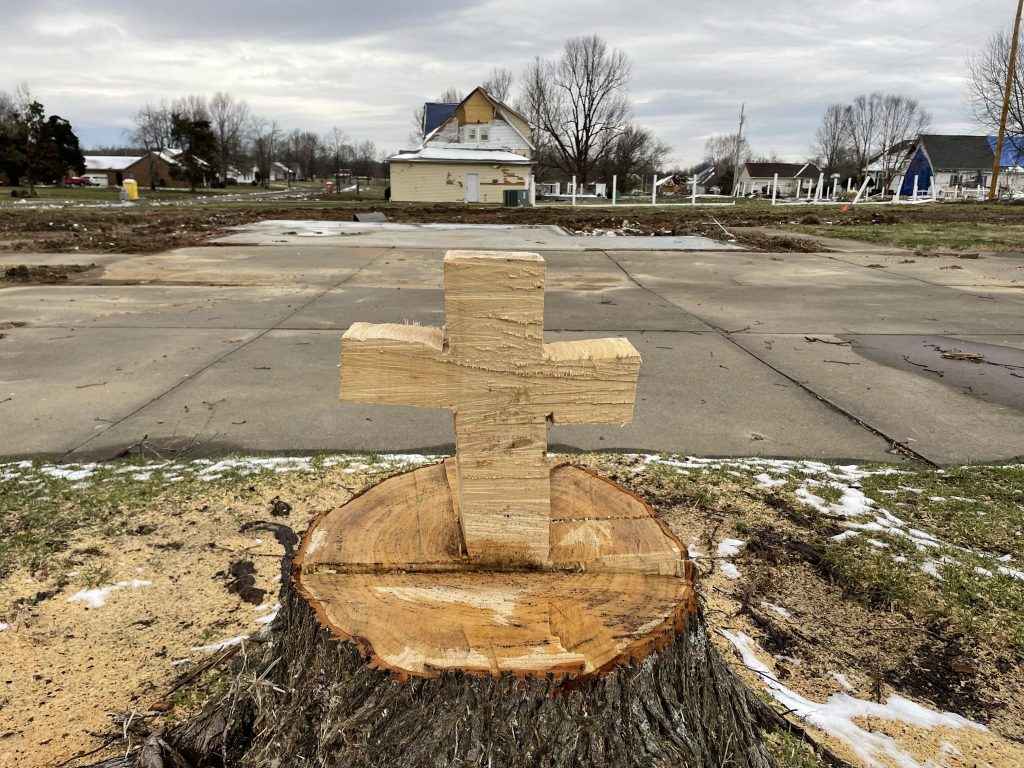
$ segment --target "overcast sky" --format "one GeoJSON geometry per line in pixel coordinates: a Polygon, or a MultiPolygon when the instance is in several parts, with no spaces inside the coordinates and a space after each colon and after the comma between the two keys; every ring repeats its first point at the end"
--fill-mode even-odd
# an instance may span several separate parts
{"type": "Polygon", "coordinates": [[[738,0],[514,0],[311,0],[177,0],[173,2],[70,0],[0,1],[5,32],[0,90],[11,90],[24,81],[50,112],[70,119],[85,146],[123,143],[133,113],[147,102],[224,90],[248,101],[254,113],[276,119],[285,127],[327,132],[335,124],[357,139],[372,139],[381,150],[396,151],[406,146],[412,110],[450,85],[468,92],[496,65],[518,74],[532,57],[557,57],[566,37],[595,33],[633,58],[632,95],[636,119],[674,148],[674,161],[684,165],[699,161],[708,134],[735,131],[740,104],[747,103],[747,134],[755,153],[778,152],[785,160],[804,160],[824,105],[876,89],[914,96],[932,113],[935,132],[973,132],[964,99],[965,57],[1000,27],[1011,22],[1016,5],[1012,0],[848,0],[841,2],[738,0]]]}

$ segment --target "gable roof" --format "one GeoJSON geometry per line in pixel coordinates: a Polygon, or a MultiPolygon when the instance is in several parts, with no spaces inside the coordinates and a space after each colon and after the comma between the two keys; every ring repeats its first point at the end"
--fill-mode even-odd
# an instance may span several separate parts
{"type": "MultiPolygon", "coordinates": [[[[511,116],[517,118],[529,126],[529,121],[522,115],[507,105],[491,96],[484,88],[478,86],[471,91],[462,101],[455,105],[432,103],[424,103],[424,124],[426,128],[428,108],[432,106],[436,108],[453,106],[451,110],[433,129],[424,131],[424,138],[421,146],[425,146],[444,125],[453,117],[456,112],[478,92],[487,99],[502,118],[531,149],[535,149],[533,142],[519,130],[511,116]]],[[[442,108],[434,111],[439,114],[443,112],[442,108]]]]}
{"type": "Polygon", "coordinates": [[[428,102],[424,104],[424,109],[422,131],[424,136],[431,133],[449,119],[459,106],[459,103],[440,103],[428,102]]]}
{"type": "Polygon", "coordinates": [[[772,178],[777,172],[780,178],[817,178],[821,172],[815,164],[811,163],[773,163],[749,162],[744,165],[748,174],[753,178],[772,178]]]}
{"type": "Polygon", "coordinates": [[[125,169],[142,159],[142,156],[124,156],[88,155],[84,157],[86,170],[88,171],[111,170],[116,171],[125,169]]]}
{"type": "Polygon", "coordinates": [[[994,161],[994,144],[990,145],[989,137],[968,135],[946,135],[922,134],[918,141],[923,146],[933,169],[963,169],[978,170],[991,169],[994,161]]]}

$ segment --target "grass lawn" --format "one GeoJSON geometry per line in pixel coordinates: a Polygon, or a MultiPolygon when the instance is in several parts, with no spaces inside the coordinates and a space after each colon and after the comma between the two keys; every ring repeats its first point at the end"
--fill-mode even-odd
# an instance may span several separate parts
{"type": "Polygon", "coordinates": [[[821,237],[836,237],[929,252],[942,251],[1024,251],[1024,228],[1019,224],[1001,224],[951,221],[947,222],[911,222],[907,221],[888,224],[846,224],[842,223],[813,225],[799,224],[789,226],[795,231],[821,237]]]}

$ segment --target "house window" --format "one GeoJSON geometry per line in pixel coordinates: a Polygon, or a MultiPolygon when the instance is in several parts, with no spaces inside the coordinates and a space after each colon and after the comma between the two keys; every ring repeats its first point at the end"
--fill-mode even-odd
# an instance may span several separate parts
{"type": "Polygon", "coordinates": [[[480,142],[488,142],[489,138],[489,127],[481,127],[479,130],[479,138],[480,142]]]}
{"type": "Polygon", "coordinates": [[[471,142],[476,141],[477,137],[477,129],[474,127],[467,127],[467,140],[471,142]]]}

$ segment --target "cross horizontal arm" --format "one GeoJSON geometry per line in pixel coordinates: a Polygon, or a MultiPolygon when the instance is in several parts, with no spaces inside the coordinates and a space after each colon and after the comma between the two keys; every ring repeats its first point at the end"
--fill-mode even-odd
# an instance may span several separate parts
{"type": "Polygon", "coordinates": [[[544,345],[546,375],[542,390],[536,398],[557,424],[626,424],[632,420],[641,356],[626,338],[608,338],[549,343],[544,345]]]}
{"type": "Polygon", "coordinates": [[[458,374],[452,366],[442,361],[444,342],[441,328],[398,324],[354,323],[342,337],[342,354],[340,399],[344,401],[440,408],[452,408],[458,374]]]}

